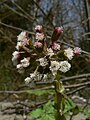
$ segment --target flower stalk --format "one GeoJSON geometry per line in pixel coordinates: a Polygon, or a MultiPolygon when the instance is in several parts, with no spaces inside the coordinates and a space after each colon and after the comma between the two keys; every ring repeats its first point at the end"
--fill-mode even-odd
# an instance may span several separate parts
{"type": "Polygon", "coordinates": [[[63,108],[62,104],[63,98],[63,94],[62,94],[64,90],[64,89],[61,83],[57,80],[54,81],[55,91],[55,107],[56,111],[55,114],[55,120],[65,120],[65,116],[63,114],[63,108]]]}

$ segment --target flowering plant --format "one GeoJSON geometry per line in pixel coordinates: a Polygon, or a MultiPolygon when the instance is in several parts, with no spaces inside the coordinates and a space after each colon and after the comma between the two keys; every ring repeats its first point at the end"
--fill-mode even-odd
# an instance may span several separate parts
{"type": "Polygon", "coordinates": [[[77,47],[73,48],[75,49],[69,48],[65,48],[61,47],[61,46],[58,41],[60,36],[63,34],[63,28],[61,27],[56,27],[54,30],[50,40],[49,41],[48,43],[47,38],[47,37],[44,31],[44,29],[41,25],[37,25],[35,28],[35,38],[33,42],[31,39],[28,33],[24,31],[20,33],[17,37],[17,43],[16,48],[17,50],[11,55],[13,55],[12,60],[13,63],[16,67],[19,73],[23,73],[27,67],[33,68],[32,69],[32,70],[27,78],[25,78],[25,82],[28,86],[32,81],[40,80],[44,80],[43,81],[49,80],[53,81],[53,85],[55,86],[56,96],[58,97],[56,100],[56,104],[58,104],[59,105],[55,108],[57,109],[56,116],[56,120],[62,116],[62,112],[60,112],[61,106],[60,102],[62,99],[62,95],[64,88],[63,90],[62,84],[59,80],[60,78],[56,77],[59,75],[63,73],[65,73],[69,71],[71,67],[70,59],[71,61],[75,55],[79,55],[81,53],[81,49],[77,47]]]}

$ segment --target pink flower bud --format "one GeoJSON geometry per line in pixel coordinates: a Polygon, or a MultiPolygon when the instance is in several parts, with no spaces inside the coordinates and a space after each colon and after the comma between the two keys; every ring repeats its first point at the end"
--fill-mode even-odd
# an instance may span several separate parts
{"type": "Polygon", "coordinates": [[[35,28],[36,32],[42,32],[42,30],[43,30],[41,25],[37,25],[35,28]]]}
{"type": "Polygon", "coordinates": [[[22,40],[22,45],[29,45],[29,39],[26,38],[22,40]]]}
{"type": "Polygon", "coordinates": [[[74,54],[76,55],[80,55],[81,53],[81,48],[77,47],[75,47],[74,50],[74,54]]]}
{"type": "Polygon", "coordinates": [[[52,49],[56,51],[59,50],[60,50],[60,45],[54,42],[52,46],[52,49]]]}
{"type": "Polygon", "coordinates": [[[54,30],[53,35],[52,33],[51,41],[53,42],[58,40],[60,36],[63,32],[63,28],[61,27],[56,27],[54,30]]]}
{"type": "Polygon", "coordinates": [[[41,42],[35,42],[34,45],[36,48],[42,48],[43,46],[41,42]]]}
{"type": "Polygon", "coordinates": [[[56,27],[54,31],[55,31],[59,34],[63,33],[63,28],[61,27],[56,27]]]}

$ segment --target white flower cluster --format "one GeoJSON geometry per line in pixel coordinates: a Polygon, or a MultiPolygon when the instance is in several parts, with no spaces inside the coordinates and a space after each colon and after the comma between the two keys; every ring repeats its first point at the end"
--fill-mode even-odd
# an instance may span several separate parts
{"type": "Polygon", "coordinates": [[[71,66],[70,62],[69,64],[68,61],[61,61],[59,65],[60,65],[59,71],[60,69],[60,71],[65,73],[66,72],[70,70],[71,66]]]}
{"type": "Polygon", "coordinates": [[[16,66],[16,68],[17,68],[19,73],[23,73],[24,72],[24,68],[28,67],[30,64],[29,60],[31,59],[29,58],[25,58],[21,60],[19,64],[18,63],[19,54],[21,54],[17,51],[16,51],[11,55],[13,55],[12,60],[14,66],[16,66]]]}
{"type": "Polygon", "coordinates": [[[17,51],[16,51],[11,55],[13,55],[12,59],[13,63],[16,67],[17,68],[19,73],[25,72],[24,71],[24,69],[30,65],[30,59],[32,60],[33,58],[33,62],[37,63],[35,64],[36,70],[35,69],[34,73],[30,73],[30,76],[25,79],[26,84],[28,84],[33,80],[43,80],[48,79],[48,75],[50,80],[51,77],[53,80],[59,71],[65,73],[70,70],[71,66],[72,65],[68,62],[70,59],[71,61],[75,54],[76,55],[80,55],[81,53],[81,49],[78,47],[73,48],[75,49],[70,48],[64,49],[64,51],[63,52],[61,51],[61,47],[59,43],[57,41],[62,33],[63,33],[63,31],[62,27],[56,27],[51,37],[51,41],[47,43],[46,38],[45,40],[46,35],[42,26],[41,25],[37,25],[35,28],[35,42],[31,44],[30,39],[29,41],[29,37],[27,33],[27,32],[24,31],[20,33],[17,37],[17,43],[16,47],[17,51]],[[41,65],[44,73],[43,75],[41,70],[40,72],[41,65]],[[63,60],[64,59],[60,57],[63,57],[62,53],[63,53],[64,53],[64,55],[65,60],[63,60]],[[40,51],[40,55],[39,53],[40,51]],[[35,59],[34,57],[35,55],[35,59]],[[62,59],[63,61],[61,61],[62,59]],[[29,51],[30,50],[32,51],[29,51]]]}
{"type": "Polygon", "coordinates": [[[51,57],[55,54],[54,53],[52,49],[51,48],[47,48],[47,55],[51,57]]]}
{"type": "Polygon", "coordinates": [[[20,33],[17,37],[18,38],[17,41],[21,41],[26,38],[26,32],[24,31],[20,33]]]}
{"type": "Polygon", "coordinates": [[[30,73],[30,76],[25,79],[25,83],[28,84],[33,80],[36,78],[36,73],[30,73]]]}
{"type": "Polygon", "coordinates": [[[69,48],[68,48],[64,50],[64,54],[70,61],[72,59],[74,55],[80,55],[81,53],[81,48],[77,47],[73,48],[75,49],[69,48]]]}
{"type": "Polygon", "coordinates": [[[69,64],[68,61],[60,61],[62,62],[55,61],[51,61],[51,64],[50,69],[53,75],[55,76],[56,75],[58,70],[65,73],[66,72],[69,70],[70,70],[71,66],[70,62],[69,64]]]}
{"type": "Polygon", "coordinates": [[[59,62],[57,61],[51,61],[51,66],[49,67],[53,75],[56,75],[57,71],[59,68],[59,62]]]}
{"type": "Polygon", "coordinates": [[[29,66],[30,64],[29,60],[31,60],[29,58],[25,58],[20,61],[20,64],[17,65],[16,68],[17,68],[19,73],[23,73],[24,69],[25,68],[29,66]]]}
{"type": "Polygon", "coordinates": [[[17,60],[19,56],[19,52],[17,51],[13,52],[12,56],[13,54],[12,61],[14,66],[16,66],[18,64],[18,60],[17,60]]]}
{"type": "Polygon", "coordinates": [[[70,48],[68,48],[64,50],[64,53],[66,57],[70,60],[73,58],[74,54],[73,50],[70,48]]]}
{"type": "Polygon", "coordinates": [[[25,45],[29,45],[29,39],[27,37],[27,33],[24,31],[20,33],[17,37],[17,42],[16,49],[19,50],[21,46],[22,48],[23,44],[25,47],[25,45]]]}
{"type": "Polygon", "coordinates": [[[21,58],[23,57],[21,55],[22,51],[20,51],[20,47],[22,47],[24,45],[28,45],[29,44],[29,40],[26,32],[24,31],[20,33],[17,37],[17,43],[16,47],[17,51],[13,52],[12,57],[12,61],[14,65],[15,65],[18,70],[19,73],[23,73],[24,72],[24,68],[28,67],[30,64],[30,57],[21,58]]]}
{"type": "Polygon", "coordinates": [[[38,72],[33,72],[35,73],[30,73],[30,76],[26,78],[25,77],[25,82],[27,85],[31,82],[37,80],[41,80],[42,78],[42,74],[41,74],[38,72]]]}
{"type": "Polygon", "coordinates": [[[39,58],[38,61],[39,61],[41,66],[43,67],[49,64],[48,63],[48,62],[46,58],[39,58]]]}

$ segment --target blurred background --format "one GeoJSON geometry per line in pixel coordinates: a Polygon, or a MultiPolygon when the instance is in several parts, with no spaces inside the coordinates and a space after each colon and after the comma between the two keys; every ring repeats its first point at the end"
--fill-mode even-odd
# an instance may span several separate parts
{"type": "MultiPolygon", "coordinates": [[[[12,54],[15,50],[15,48],[17,40],[17,36],[21,31],[25,30],[32,35],[32,39],[33,38],[34,32],[34,27],[39,24],[44,26],[47,35],[51,36],[51,35],[53,31],[56,26],[62,26],[64,30],[64,33],[60,41],[63,45],[68,46],[77,46],[81,48],[83,52],[81,56],[74,59],[72,63],[72,70],[67,73],[63,77],[77,76],[84,73],[85,81],[89,81],[90,80],[87,76],[87,73],[90,73],[90,0],[0,0],[0,91],[10,91],[19,90],[19,86],[24,84],[24,80],[26,76],[26,74],[24,74],[20,75],[15,68],[12,63],[12,54]]],[[[18,97],[23,100],[27,98],[28,94],[24,95],[18,96],[13,95],[13,97],[7,97],[7,94],[2,93],[4,94],[0,94],[0,100],[9,100],[17,99],[18,97]]],[[[85,96],[83,97],[88,98],[90,97],[89,86],[86,86],[84,90],[80,92],[80,96],[85,96]]],[[[80,81],[75,82],[71,81],[72,84],[77,83],[80,81]]]]}

